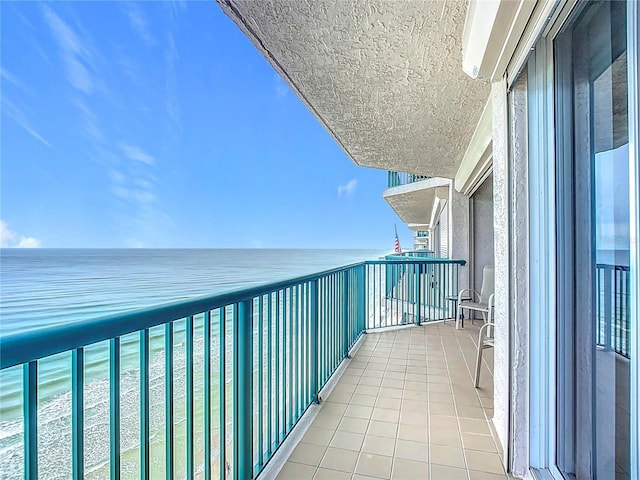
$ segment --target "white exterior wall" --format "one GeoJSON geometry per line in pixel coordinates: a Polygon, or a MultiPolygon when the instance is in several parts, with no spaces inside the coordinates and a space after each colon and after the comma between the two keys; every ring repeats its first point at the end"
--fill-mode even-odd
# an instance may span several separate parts
{"type": "Polygon", "coordinates": [[[492,83],[491,94],[493,113],[493,165],[494,187],[494,238],[495,272],[495,325],[496,323],[494,350],[494,416],[493,421],[497,435],[505,453],[503,457],[508,464],[509,458],[508,450],[509,426],[509,312],[509,282],[510,272],[509,249],[510,242],[509,233],[509,183],[508,124],[506,80],[492,83]]]}

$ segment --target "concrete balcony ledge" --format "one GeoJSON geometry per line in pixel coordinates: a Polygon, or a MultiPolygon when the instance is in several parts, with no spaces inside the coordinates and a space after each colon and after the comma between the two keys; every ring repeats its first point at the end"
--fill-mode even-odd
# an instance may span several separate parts
{"type": "Polygon", "coordinates": [[[455,330],[454,322],[429,324],[418,327],[378,330],[364,336],[351,360],[346,360],[332,380],[328,395],[319,406],[313,406],[291,435],[291,442],[280,449],[287,454],[274,459],[261,478],[293,479],[297,480],[344,479],[359,480],[374,479],[507,479],[501,459],[502,453],[492,428],[493,404],[492,350],[485,351],[480,388],[473,388],[477,336],[481,320],[473,326],[469,320],[465,329],[455,330]]]}
{"type": "Polygon", "coordinates": [[[395,187],[387,188],[383,193],[383,197],[391,207],[398,215],[403,222],[426,225],[430,224],[433,205],[437,198],[448,198],[451,180],[437,177],[427,179],[395,187]]]}

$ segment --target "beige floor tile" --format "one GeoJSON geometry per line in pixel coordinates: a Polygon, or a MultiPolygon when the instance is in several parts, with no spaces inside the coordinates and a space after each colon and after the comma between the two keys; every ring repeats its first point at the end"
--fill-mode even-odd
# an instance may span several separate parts
{"type": "Polygon", "coordinates": [[[458,405],[457,410],[458,416],[464,418],[470,418],[474,419],[485,420],[485,410],[479,407],[475,407],[463,405],[458,405]]]}
{"type": "Polygon", "coordinates": [[[416,382],[426,383],[426,375],[422,374],[410,373],[408,372],[405,377],[406,382],[407,381],[411,381],[416,382]]]}
{"type": "Polygon", "coordinates": [[[490,432],[488,424],[486,420],[480,420],[464,418],[459,419],[460,424],[460,428],[461,432],[468,433],[472,433],[484,435],[490,435],[490,432]]]}
{"type": "Polygon", "coordinates": [[[375,405],[376,399],[377,397],[373,395],[355,394],[351,398],[350,404],[355,405],[365,406],[372,407],[375,405]]]}
{"type": "Polygon", "coordinates": [[[342,472],[337,471],[323,468],[319,468],[312,480],[350,480],[352,476],[350,473],[342,472]]]}
{"type": "Polygon", "coordinates": [[[427,398],[423,398],[416,400],[406,398],[402,400],[402,406],[401,410],[406,411],[418,412],[423,413],[428,413],[428,407],[429,403],[427,398]]]}
{"type": "Polygon", "coordinates": [[[348,404],[350,402],[352,395],[351,393],[340,392],[336,392],[334,391],[326,398],[327,402],[348,404]]]}
{"type": "Polygon", "coordinates": [[[327,446],[329,443],[335,432],[335,430],[331,429],[315,427],[316,426],[310,426],[305,434],[302,439],[303,442],[321,446],[327,446]]]}
{"type": "Polygon", "coordinates": [[[358,456],[358,452],[336,448],[329,447],[326,452],[320,464],[321,467],[345,472],[350,473],[354,471],[358,456]]]}
{"type": "Polygon", "coordinates": [[[362,434],[366,433],[368,426],[369,421],[366,419],[357,418],[353,417],[343,417],[338,427],[338,430],[353,433],[357,433],[362,434]]]}
{"type": "Polygon", "coordinates": [[[360,375],[351,374],[347,369],[340,379],[339,383],[342,384],[349,384],[356,385],[361,377],[360,378],[360,375]]]}
{"type": "Polygon", "coordinates": [[[419,425],[409,424],[399,424],[397,438],[399,439],[415,441],[420,442],[428,442],[428,427],[419,425]]]}
{"type": "Polygon", "coordinates": [[[346,409],[344,415],[350,417],[361,418],[369,420],[373,411],[373,407],[350,404],[346,409]]]}
{"type": "Polygon", "coordinates": [[[393,456],[395,447],[394,440],[389,438],[367,435],[364,440],[361,450],[364,452],[388,456],[393,456]]]}
{"type": "Polygon", "coordinates": [[[295,447],[288,460],[293,462],[307,465],[318,466],[326,450],[326,447],[307,443],[303,443],[301,442],[295,447]]]}
{"type": "Polygon", "coordinates": [[[404,365],[397,365],[391,364],[386,366],[386,372],[405,372],[406,370],[406,366],[404,365]]]}
{"type": "Polygon", "coordinates": [[[432,444],[430,448],[430,462],[432,463],[454,467],[465,468],[465,461],[462,448],[446,446],[432,444]]]}
{"type": "Polygon", "coordinates": [[[357,451],[361,449],[364,438],[364,434],[353,433],[349,432],[340,431],[336,431],[329,445],[330,447],[343,449],[357,451]]]}
{"type": "Polygon", "coordinates": [[[463,444],[465,449],[473,450],[477,450],[485,452],[493,453],[497,453],[495,442],[492,436],[482,435],[467,433],[463,433],[462,438],[463,444]]]}
{"type": "Polygon", "coordinates": [[[277,476],[277,480],[312,480],[316,470],[316,467],[307,465],[299,464],[291,462],[287,462],[283,467],[277,476]]]}
{"type": "Polygon", "coordinates": [[[397,423],[399,419],[399,410],[381,408],[375,407],[372,414],[371,419],[373,420],[386,422],[397,423]]]}
{"type": "Polygon", "coordinates": [[[456,447],[462,447],[460,436],[457,430],[444,430],[440,428],[436,428],[430,427],[429,434],[429,440],[432,445],[440,445],[456,447]]]}
{"type": "Polygon", "coordinates": [[[474,450],[465,450],[465,454],[468,468],[472,470],[482,471],[487,473],[504,474],[504,470],[500,458],[497,454],[493,454],[474,450]]]}
{"type": "Polygon", "coordinates": [[[337,415],[342,416],[348,406],[344,404],[327,401],[321,405],[321,413],[324,415],[337,415]]]}
{"type": "Polygon", "coordinates": [[[446,393],[451,393],[452,391],[451,385],[447,383],[428,383],[428,389],[429,393],[435,392],[446,393]]]}
{"type": "MultiPolygon", "coordinates": [[[[420,480],[429,478],[429,467],[428,463],[405,459],[397,458],[393,462],[392,479],[395,480],[420,480]]],[[[431,477],[435,479],[437,477],[431,477]]]]}
{"type": "Polygon", "coordinates": [[[451,384],[449,376],[439,375],[428,375],[427,379],[428,383],[433,384],[451,384]]]}
{"type": "Polygon", "coordinates": [[[445,403],[429,402],[429,413],[433,415],[441,415],[456,416],[456,410],[455,406],[451,403],[445,403]]]}
{"type": "Polygon", "coordinates": [[[316,417],[313,422],[313,426],[317,426],[322,428],[333,429],[337,429],[338,426],[343,416],[334,414],[327,412],[320,411],[316,417]]]}
{"type": "Polygon", "coordinates": [[[355,472],[357,474],[370,476],[376,478],[389,479],[391,475],[392,457],[373,454],[362,452],[359,456],[355,472]]]}
{"type": "Polygon", "coordinates": [[[404,379],[399,379],[396,375],[395,378],[384,378],[382,381],[381,386],[385,388],[397,388],[402,389],[404,386],[404,379]]]}
{"type": "Polygon", "coordinates": [[[429,443],[417,442],[407,440],[397,439],[394,457],[405,459],[424,462],[428,462],[429,458],[429,443]]]}
{"type": "Polygon", "coordinates": [[[400,410],[402,402],[402,400],[398,398],[383,397],[379,396],[376,401],[375,408],[383,408],[396,410],[400,410]]]}
{"type": "Polygon", "coordinates": [[[403,393],[402,389],[385,387],[381,387],[379,392],[379,396],[391,398],[402,398],[403,393]]]}
{"type": "Polygon", "coordinates": [[[427,392],[422,390],[405,390],[404,392],[400,392],[402,398],[410,400],[427,400],[428,396],[427,392]]]}
{"type": "Polygon", "coordinates": [[[373,420],[369,422],[367,434],[370,435],[391,438],[395,439],[397,435],[398,427],[397,423],[382,422],[373,420]]]}
{"type": "Polygon", "coordinates": [[[382,378],[371,377],[367,376],[362,376],[359,382],[359,385],[363,385],[370,386],[380,387],[382,383],[382,378]]]}
{"type": "Polygon", "coordinates": [[[400,416],[399,422],[402,424],[417,425],[426,427],[428,424],[428,415],[425,411],[402,410],[400,416]]]}
{"type": "Polygon", "coordinates": [[[456,480],[467,480],[467,470],[462,468],[457,468],[435,464],[431,463],[431,478],[435,480],[437,479],[456,480]]]}
{"type": "Polygon", "coordinates": [[[428,397],[430,402],[450,404],[454,404],[454,397],[452,393],[448,392],[439,392],[429,391],[428,397]]]}
{"type": "Polygon", "coordinates": [[[428,384],[426,382],[410,381],[405,381],[404,389],[407,390],[411,390],[423,392],[427,392],[427,388],[428,384]]]}
{"type": "Polygon", "coordinates": [[[431,429],[436,429],[448,431],[458,431],[458,420],[455,416],[451,416],[437,415],[434,414],[429,416],[430,423],[431,429]]]}
{"type": "Polygon", "coordinates": [[[364,385],[358,385],[355,390],[354,394],[360,394],[377,396],[379,392],[380,388],[380,387],[376,386],[364,385]]]}

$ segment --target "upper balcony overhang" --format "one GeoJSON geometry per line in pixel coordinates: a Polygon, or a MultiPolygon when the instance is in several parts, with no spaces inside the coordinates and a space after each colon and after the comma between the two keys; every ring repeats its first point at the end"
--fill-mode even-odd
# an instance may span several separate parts
{"type": "Polygon", "coordinates": [[[417,224],[429,226],[432,218],[432,213],[434,206],[442,195],[448,196],[447,192],[452,180],[435,177],[429,179],[386,189],[383,193],[383,198],[386,200],[402,221],[408,224],[417,224]]]}
{"type": "Polygon", "coordinates": [[[233,20],[321,122],[357,165],[450,178],[454,178],[489,95],[489,82],[472,80],[462,70],[462,38],[467,6],[467,0],[440,2],[407,2],[384,0],[357,1],[301,0],[217,0],[224,12],[233,20]]]}

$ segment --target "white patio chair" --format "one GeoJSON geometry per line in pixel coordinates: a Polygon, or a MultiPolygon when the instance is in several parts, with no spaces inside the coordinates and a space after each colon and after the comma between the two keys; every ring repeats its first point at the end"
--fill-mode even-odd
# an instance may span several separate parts
{"type": "Polygon", "coordinates": [[[485,266],[483,270],[483,280],[480,294],[475,289],[463,289],[459,291],[456,313],[456,329],[459,329],[460,315],[462,309],[482,312],[485,323],[492,323],[494,292],[494,266],[485,266]],[[472,300],[461,300],[466,297],[472,300]]]}
{"type": "Polygon", "coordinates": [[[479,385],[481,367],[482,359],[482,355],[485,348],[494,348],[494,339],[495,323],[485,323],[480,329],[479,333],[477,350],[477,354],[475,374],[475,380],[474,385],[477,389],[479,385]]]}

